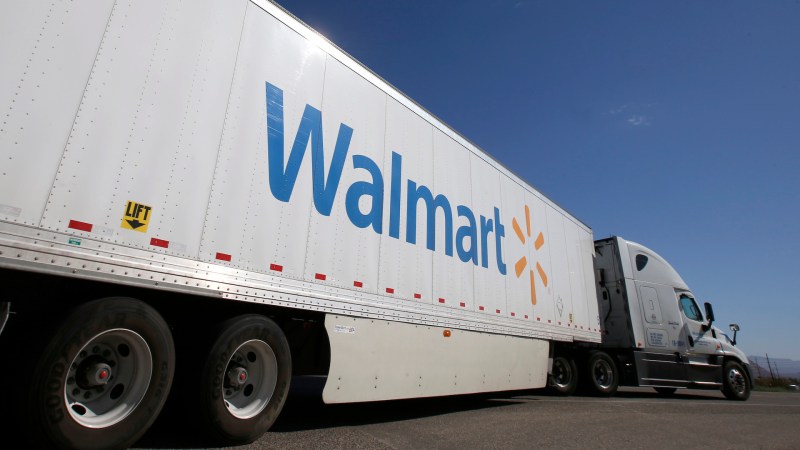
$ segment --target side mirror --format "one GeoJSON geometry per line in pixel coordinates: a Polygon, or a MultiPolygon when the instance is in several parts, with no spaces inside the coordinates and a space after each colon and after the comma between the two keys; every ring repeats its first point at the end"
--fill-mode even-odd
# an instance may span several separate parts
{"type": "Polygon", "coordinates": [[[730,330],[734,332],[733,338],[731,343],[734,345],[736,345],[736,339],[737,333],[740,329],[739,325],[737,324],[730,324],[730,330]]]}
{"type": "Polygon", "coordinates": [[[709,302],[705,302],[704,305],[706,318],[708,322],[707,324],[703,325],[703,329],[706,330],[710,329],[712,324],[715,319],[713,310],[712,306],[709,302]]]}

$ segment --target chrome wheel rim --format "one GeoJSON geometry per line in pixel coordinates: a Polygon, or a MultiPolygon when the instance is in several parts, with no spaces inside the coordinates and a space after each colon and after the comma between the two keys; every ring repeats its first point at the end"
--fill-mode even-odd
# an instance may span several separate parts
{"type": "Polygon", "coordinates": [[[728,380],[730,385],[735,392],[739,394],[744,394],[746,390],[746,381],[744,376],[738,368],[731,368],[728,373],[728,380]]]}

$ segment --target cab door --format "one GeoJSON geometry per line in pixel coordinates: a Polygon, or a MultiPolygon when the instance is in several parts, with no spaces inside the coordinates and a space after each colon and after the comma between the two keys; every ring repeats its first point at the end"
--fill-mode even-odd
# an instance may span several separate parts
{"type": "Polygon", "coordinates": [[[713,334],[712,329],[707,324],[693,295],[686,291],[678,291],[676,295],[683,322],[681,343],[683,347],[683,359],[686,364],[687,380],[695,384],[714,386],[721,383],[722,363],[722,352],[720,343],[713,334]]]}
{"type": "Polygon", "coordinates": [[[674,294],[673,288],[659,284],[636,281],[642,321],[635,320],[632,316],[633,327],[640,322],[644,337],[644,350],[636,353],[637,361],[637,369],[640,385],[668,387],[685,387],[686,373],[685,366],[679,345],[679,337],[680,329],[675,322],[677,313],[677,309],[672,302],[674,294]]]}

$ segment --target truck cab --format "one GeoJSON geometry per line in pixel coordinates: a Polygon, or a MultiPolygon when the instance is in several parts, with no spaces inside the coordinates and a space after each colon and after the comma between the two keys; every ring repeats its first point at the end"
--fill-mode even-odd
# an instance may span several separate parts
{"type": "Polygon", "coordinates": [[[644,246],[617,237],[595,241],[594,263],[600,319],[603,329],[601,348],[616,359],[622,385],[654,387],[661,394],[672,394],[678,389],[719,389],[730,399],[745,400],[750,396],[751,380],[747,356],[720,329],[713,325],[714,317],[712,305],[706,302],[702,311],[697,298],[674,268],[658,254],[644,246]]]}

